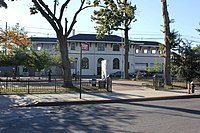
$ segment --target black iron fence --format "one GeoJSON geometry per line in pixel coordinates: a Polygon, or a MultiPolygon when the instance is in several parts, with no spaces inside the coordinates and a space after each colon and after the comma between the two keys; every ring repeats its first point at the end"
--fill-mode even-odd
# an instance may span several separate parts
{"type": "Polygon", "coordinates": [[[0,94],[25,94],[42,93],[58,93],[65,92],[66,90],[66,88],[63,88],[62,85],[62,80],[52,79],[51,81],[47,80],[29,80],[31,79],[23,80],[13,80],[6,78],[8,79],[0,79],[0,94]]]}

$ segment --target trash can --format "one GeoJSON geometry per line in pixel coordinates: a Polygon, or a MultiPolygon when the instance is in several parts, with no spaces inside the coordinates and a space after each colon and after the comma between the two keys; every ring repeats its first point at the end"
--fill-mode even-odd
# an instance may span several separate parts
{"type": "Polygon", "coordinates": [[[92,79],[91,84],[93,85],[91,86],[96,86],[96,79],[92,79]]]}
{"type": "Polygon", "coordinates": [[[164,87],[164,79],[162,78],[157,79],[159,80],[159,87],[164,87]]]}
{"type": "Polygon", "coordinates": [[[105,81],[105,80],[100,80],[98,83],[99,88],[106,88],[105,84],[106,86],[105,81]]]}
{"type": "Polygon", "coordinates": [[[157,81],[159,81],[157,75],[154,75],[153,78],[153,88],[156,90],[158,90],[159,86],[159,82],[157,81]]]}
{"type": "Polygon", "coordinates": [[[109,76],[107,79],[107,90],[108,92],[112,92],[112,80],[109,76]]]}

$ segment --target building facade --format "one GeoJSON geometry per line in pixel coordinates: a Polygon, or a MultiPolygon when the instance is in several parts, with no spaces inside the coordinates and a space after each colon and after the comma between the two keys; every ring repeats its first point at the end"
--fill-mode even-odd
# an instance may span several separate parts
{"type": "MultiPolygon", "coordinates": [[[[80,60],[82,57],[82,64],[81,66],[83,75],[101,75],[101,60],[107,60],[107,73],[113,73],[119,71],[124,71],[124,54],[125,52],[123,38],[115,35],[108,35],[101,39],[97,39],[95,34],[77,34],[67,39],[68,49],[69,53],[69,57],[75,58],[71,64],[71,69],[73,73],[79,74],[80,70],[80,60]]],[[[133,72],[137,70],[145,70],[146,67],[153,66],[157,63],[163,63],[164,59],[160,57],[159,44],[158,42],[148,41],[130,41],[129,57],[128,64],[129,72],[133,72]]],[[[57,38],[50,38],[32,37],[31,39],[32,45],[34,50],[45,50],[52,54],[58,54],[57,43],[57,38]]],[[[56,67],[52,68],[53,75],[57,75],[61,74],[61,70],[60,70],[56,67]]]]}

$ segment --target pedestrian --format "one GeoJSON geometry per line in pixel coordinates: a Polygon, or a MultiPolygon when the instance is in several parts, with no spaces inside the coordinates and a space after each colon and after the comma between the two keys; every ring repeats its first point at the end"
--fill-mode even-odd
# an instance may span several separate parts
{"type": "Polygon", "coordinates": [[[51,68],[48,72],[48,81],[51,82],[51,72],[52,74],[51,68]]]}
{"type": "Polygon", "coordinates": [[[190,95],[191,89],[191,82],[189,81],[187,81],[187,86],[188,92],[190,95]]]}
{"type": "Polygon", "coordinates": [[[190,82],[191,86],[191,92],[194,93],[195,84],[194,84],[193,80],[190,82]]]}

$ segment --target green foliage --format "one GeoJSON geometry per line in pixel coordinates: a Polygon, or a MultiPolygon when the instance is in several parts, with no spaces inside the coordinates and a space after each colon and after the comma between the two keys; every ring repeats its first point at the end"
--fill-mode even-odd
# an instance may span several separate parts
{"type": "Polygon", "coordinates": [[[62,67],[61,56],[60,54],[56,54],[57,55],[53,55],[51,58],[51,63],[49,63],[53,66],[56,66],[61,68],[62,67]]]}
{"type": "Polygon", "coordinates": [[[161,69],[163,65],[162,63],[155,63],[155,65],[150,67],[148,67],[145,69],[149,72],[151,72],[155,73],[160,72],[161,69]]]}
{"type": "Polygon", "coordinates": [[[95,0],[94,2],[94,6],[98,6],[101,7],[98,11],[96,10],[94,11],[92,16],[91,17],[92,21],[94,21],[100,26],[95,27],[97,32],[97,36],[98,38],[102,38],[104,37],[106,33],[111,34],[113,30],[124,30],[124,27],[129,27],[130,30],[130,28],[129,26],[131,22],[136,22],[135,15],[136,6],[132,6],[131,3],[127,2],[128,3],[118,1],[116,2],[113,0],[103,0],[104,5],[100,5],[101,2],[99,0],[95,0]]]}
{"type": "Polygon", "coordinates": [[[137,76],[136,74],[136,79],[139,80],[143,79],[142,78],[142,74],[138,71],[137,76]]]}
{"type": "Polygon", "coordinates": [[[1,66],[15,66],[26,65],[26,62],[28,58],[28,53],[29,55],[27,47],[23,46],[19,47],[14,48],[12,53],[4,54],[3,52],[0,56],[0,62],[1,66]]]}
{"type": "MultiPolygon", "coordinates": [[[[169,35],[168,39],[170,43],[170,47],[171,53],[172,53],[179,50],[179,46],[182,40],[180,34],[179,35],[178,31],[172,30],[170,33],[170,37],[169,35]]],[[[165,55],[166,49],[165,51],[166,46],[164,44],[160,44],[159,48],[162,52],[163,53],[159,56],[166,58],[165,55]]]]}
{"type": "Polygon", "coordinates": [[[32,51],[32,52],[29,56],[28,63],[27,61],[27,66],[30,67],[34,68],[40,72],[41,70],[50,66],[51,65],[51,61],[52,59],[49,53],[45,51],[32,51]]]}
{"type": "Polygon", "coordinates": [[[0,66],[14,66],[13,61],[12,63],[13,59],[11,55],[0,54],[0,66]]]}
{"type": "Polygon", "coordinates": [[[178,53],[173,53],[173,57],[172,62],[171,62],[173,66],[171,70],[173,75],[175,75],[179,77],[180,78],[187,78],[185,79],[190,80],[192,79],[200,76],[200,67],[199,69],[200,63],[200,54],[198,46],[194,48],[191,47],[191,43],[190,43],[187,41],[182,41],[182,45],[179,46],[179,48],[178,53]]]}

